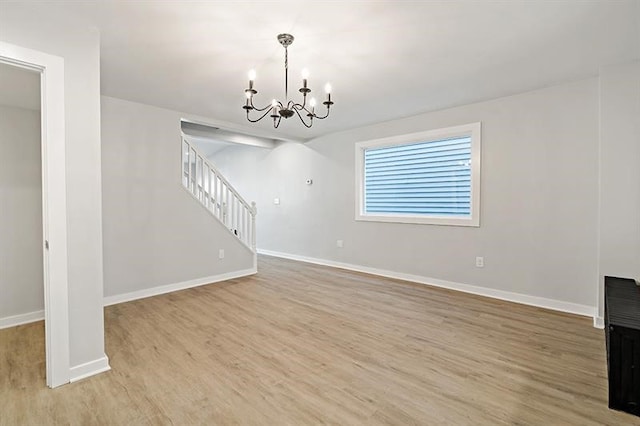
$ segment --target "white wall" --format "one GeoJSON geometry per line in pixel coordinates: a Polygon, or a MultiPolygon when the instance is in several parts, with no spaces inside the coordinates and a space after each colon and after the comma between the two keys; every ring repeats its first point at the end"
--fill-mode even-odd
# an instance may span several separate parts
{"type": "Polygon", "coordinates": [[[42,311],[44,307],[42,225],[42,189],[41,174],[40,111],[0,105],[0,295],[0,319],[8,317],[42,311]]]}
{"type": "Polygon", "coordinates": [[[100,66],[99,33],[94,29],[79,27],[73,22],[63,22],[46,15],[25,3],[3,3],[0,15],[0,40],[13,44],[58,56],[64,58],[65,80],[65,112],[66,148],[68,260],[70,361],[72,367],[104,359],[102,244],[100,121],[100,66]]]}
{"type": "Polygon", "coordinates": [[[305,145],[288,143],[268,152],[243,148],[226,149],[214,158],[241,191],[259,203],[257,246],[261,249],[369,267],[577,304],[578,311],[593,312],[597,299],[598,153],[598,79],[588,79],[528,93],[426,114],[335,134],[313,140],[305,145]],[[481,228],[364,222],[355,222],[354,143],[358,141],[469,123],[482,121],[481,228]],[[484,256],[485,268],[475,268],[475,256],[484,256]],[[344,249],[336,248],[336,239],[344,239],[344,249]],[[305,185],[306,178],[313,178],[313,186],[305,185]],[[272,204],[275,197],[280,197],[281,205],[272,204]]]}
{"type": "MultiPolygon", "coordinates": [[[[630,64],[609,67],[603,70],[600,77],[601,93],[601,133],[600,166],[601,173],[600,188],[600,251],[599,262],[601,285],[604,276],[618,276],[640,280],[640,61],[630,64]]],[[[601,302],[600,314],[602,317],[603,307],[601,302]]]]}
{"type": "Polygon", "coordinates": [[[159,286],[174,284],[253,268],[253,254],[232,235],[183,188],[181,182],[181,139],[180,120],[184,115],[177,112],[109,97],[102,97],[102,133],[105,296],[115,296],[152,289],[159,286]],[[218,249],[225,249],[225,259],[218,259],[218,249]]]}

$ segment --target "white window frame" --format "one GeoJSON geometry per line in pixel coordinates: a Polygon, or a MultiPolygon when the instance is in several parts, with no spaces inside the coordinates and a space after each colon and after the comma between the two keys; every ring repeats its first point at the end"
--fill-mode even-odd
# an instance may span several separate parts
{"type": "Polygon", "coordinates": [[[477,122],[463,125],[420,132],[372,140],[362,141],[355,144],[356,178],[355,199],[355,221],[364,221],[406,223],[440,225],[480,227],[480,191],[481,169],[481,123],[477,122]],[[431,215],[423,215],[392,213],[387,214],[381,213],[370,214],[365,213],[364,168],[364,154],[366,149],[433,141],[466,136],[471,136],[471,217],[462,217],[431,215]]]}

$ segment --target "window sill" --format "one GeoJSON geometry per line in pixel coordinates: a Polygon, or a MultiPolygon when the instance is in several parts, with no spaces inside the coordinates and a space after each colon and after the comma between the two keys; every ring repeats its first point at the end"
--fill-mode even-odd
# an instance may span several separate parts
{"type": "Polygon", "coordinates": [[[378,222],[412,224],[450,226],[479,227],[479,217],[471,218],[458,218],[433,216],[389,215],[366,215],[358,214],[354,217],[356,221],[378,222]]]}

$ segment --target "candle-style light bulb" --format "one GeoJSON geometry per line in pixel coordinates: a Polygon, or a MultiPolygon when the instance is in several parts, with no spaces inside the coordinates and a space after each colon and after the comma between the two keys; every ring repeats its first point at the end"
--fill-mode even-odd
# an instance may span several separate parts
{"type": "Polygon", "coordinates": [[[312,109],[312,114],[316,113],[315,112],[315,108],[316,104],[317,103],[315,98],[311,98],[310,101],[310,105],[312,109]]]}
{"type": "Polygon", "coordinates": [[[271,104],[273,108],[276,108],[278,104],[277,100],[275,99],[273,99],[271,104]]]}
{"type": "Polygon", "coordinates": [[[248,74],[249,80],[249,89],[252,90],[253,88],[254,81],[256,77],[256,71],[253,69],[251,69],[248,74]]]}
{"type": "MultiPolygon", "coordinates": [[[[327,101],[325,101],[331,103],[331,96],[332,86],[328,83],[326,83],[325,87],[325,91],[327,94],[327,101]]],[[[330,106],[330,104],[327,104],[327,106],[330,106]]]]}
{"type": "MultiPolygon", "coordinates": [[[[302,73],[303,83],[303,87],[305,90],[308,86],[308,82],[309,72],[307,68],[303,68],[302,73]]],[[[306,93],[305,94],[306,96],[306,93]]]]}

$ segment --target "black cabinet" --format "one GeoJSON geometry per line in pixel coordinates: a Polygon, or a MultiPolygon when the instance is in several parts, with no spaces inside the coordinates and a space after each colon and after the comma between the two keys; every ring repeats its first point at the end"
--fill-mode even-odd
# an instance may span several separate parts
{"type": "Polygon", "coordinates": [[[629,279],[610,277],[605,277],[605,322],[609,386],[609,407],[640,416],[640,289],[633,280],[629,279]]]}

